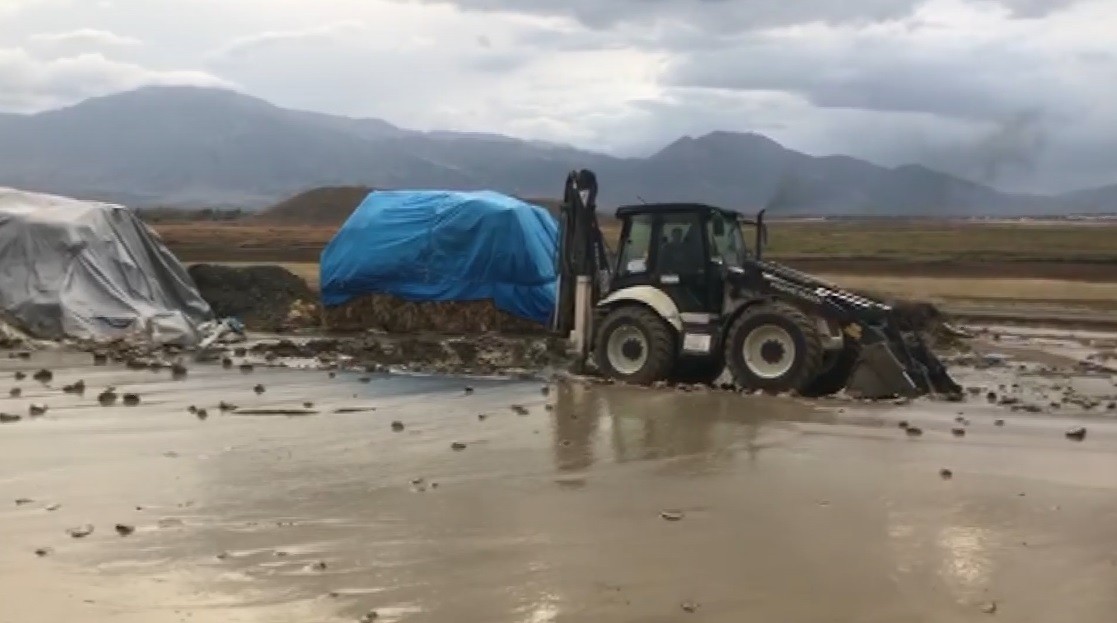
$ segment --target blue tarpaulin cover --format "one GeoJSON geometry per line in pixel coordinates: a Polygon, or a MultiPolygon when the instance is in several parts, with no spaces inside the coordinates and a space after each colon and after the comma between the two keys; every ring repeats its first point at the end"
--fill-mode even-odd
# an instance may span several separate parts
{"type": "Polygon", "coordinates": [[[331,308],[366,294],[388,294],[411,301],[466,301],[491,299],[499,310],[540,323],[548,323],[556,300],[556,257],[558,242],[558,222],[546,210],[496,192],[402,191],[374,191],[359,205],[323,251],[320,264],[320,279],[323,305],[331,308]]]}

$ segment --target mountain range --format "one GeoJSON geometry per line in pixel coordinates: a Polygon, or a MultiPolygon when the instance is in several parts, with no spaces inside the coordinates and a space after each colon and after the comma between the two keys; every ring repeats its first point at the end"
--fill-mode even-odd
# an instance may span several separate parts
{"type": "Polygon", "coordinates": [[[600,204],[608,207],[641,201],[701,201],[750,212],[768,204],[774,214],[798,215],[993,216],[1117,212],[1117,185],[1056,196],[1012,194],[915,164],[890,168],[842,155],[818,157],[795,151],[759,134],[715,132],[697,138],[683,137],[647,158],[620,158],[559,144],[522,140],[494,134],[412,131],[375,119],[360,119],[280,108],[260,99],[225,90],[185,87],[148,87],[88,100],[69,107],[28,115],[0,114],[0,185],[147,207],[263,207],[309,188],[333,186],[369,186],[379,188],[492,189],[525,197],[558,197],[567,172],[578,167],[593,169],[601,184],[600,204]]]}

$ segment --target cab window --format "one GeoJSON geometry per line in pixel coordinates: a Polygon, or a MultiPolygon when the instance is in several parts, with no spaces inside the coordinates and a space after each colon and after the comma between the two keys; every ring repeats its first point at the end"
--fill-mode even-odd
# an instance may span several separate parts
{"type": "Polygon", "coordinates": [[[710,259],[719,260],[727,266],[740,267],[744,265],[746,251],[740,226],[735,219],[730,219],[719,213],[713,213],[710,218],[707,225],[710,244],[710,259]]]}
{"type": "Polygon", "coordinates": [[[640,274],[648,271],[648,264],[654,218],[650,215],[640,215],[632,218],[629,222],[628,231],[619,254],[618,275],[640,274]]]}

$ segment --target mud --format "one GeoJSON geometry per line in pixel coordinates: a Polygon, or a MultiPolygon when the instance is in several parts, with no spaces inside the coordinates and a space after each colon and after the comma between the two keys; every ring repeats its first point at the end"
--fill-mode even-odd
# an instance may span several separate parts
{"type": "Polygon", "coordinates": [[[266,265],[235,267],[213,264],[196,264],[187,269],[201,295],[209,304],[218,318],[235,317],[241,320],[248,329],[258,331],[283,331],[321,324],[317,307],[318,296],[300,277],[280,266],[266,265]]]}
{"type": "Polygon", "coordinates": [[[812,402],[708,390],[639,389],[566,381],[541,392],[539,381],[418,375],[296,368],[315,351],[298,346],[248,375],[215,363],[190,365],[189,376],[176,379],[169,368],[136,370],[119,361],[93,367],[89,353],[35,352],[29,360],[0,357],[0,379],[51,369],[50,382],[21,381],[23,396],[0,399],[0,412],[26,413],[30,403],[49,406],[44,415],[0,427],[0,586],[5,587],[0,622],[19,622],[432,621],[820,621],[980,620],[1110,622],[1117,599],[1117,418],[1103,408],[1072,404],[1031,413],[984,400],[986,390],[1031,403],[1070,393],[1096,401],[1115,392],[1112,377],[1077,367],[1093,347],[1070,337],[1065,352],[1041,362],[1004,335],[976,340],[974,365],[957,364],[954,375],[977,393],[961,404],[923,400],[872,405],[839,398],[812,402]],[[107,387],[143,397],[139,406],[99,406],[96,396],[107,387]],[[222,402],[246,411],[310,411],[314,414],[257,417],[218,410],[222,402]],[[89,388],[84,396],[61,391],[81,378],[89,388]],[[1065,435],[1080,427],[1089,431],[1079,442],[1065,435]],[[191,405],[210,414],[204,421],[187,411],[191,405]]]}

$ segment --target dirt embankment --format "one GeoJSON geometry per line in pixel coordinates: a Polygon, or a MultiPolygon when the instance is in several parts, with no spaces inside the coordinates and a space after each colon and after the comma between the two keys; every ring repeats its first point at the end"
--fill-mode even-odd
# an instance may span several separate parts
{"type": "Polygon", "coordinates": [[[273,332],[293,327],[302,318],[291,318],[294,311],[296,316],[303,313],[302,307],[310,306],[310,319],[304,319],[313,325],[317,324],[317,307],[318,295],[308,287],[305,281],[282,267],[271,265],[250,266],[237,268],[219,265],[200,264],[189,267],[188,271],[203,298],[208,302],[218,318],[231,317],[239,318],[250,330],[273,332]]]}

